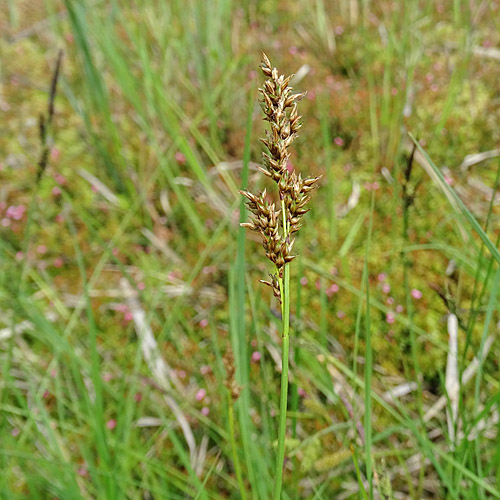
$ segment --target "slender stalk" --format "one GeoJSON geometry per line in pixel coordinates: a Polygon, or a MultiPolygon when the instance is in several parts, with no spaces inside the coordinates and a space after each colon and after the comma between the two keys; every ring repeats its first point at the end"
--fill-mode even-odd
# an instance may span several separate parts
{"type": "Polygon", "coordinates": [[[280,397],[280,418],[279,423],[278,446],[276,461],[276,467],[273,500],[280,500],[281,496],[283,468],[284,460],[286,433],[286,418],[288,391],[289,353],[289,323],[290,303],[289,284],[290,280],[289,269],[289,265],[284,265],[284,277],[280,280],[280,285],[282,301],[282,367],[280,397]]]}
{"type": "Polygon", "coordinates": [[[246,500],[246,492],[242,477],[241,467],[239,459],[237,452],[237,448],[235,434],[234,409],[232,396],[230,391],[228,389],[227,393],[229,428],[230,434],[230,438],[233,461],[241,498],[242,500],[246,500]]]}
{"type": "MultiPolygon", "coordinates": [[[[289,329],[290,307],[290,273],[289,264],[285,264],[283,270],[283,278],[279,280],[282,303],[282,367],[280,397],[280,413],[278,443],[278,449],[276,461],[276,472],[273,499],[278,500],[281,498],[282,479],[284,459],[286,435],[286,420],[288,389],[289,355],[289,329]]],[[[289,229],[288,218],[284,200],[281,201],[282,209],[283,231],[284,239],[289,238],[289,229]]]]}

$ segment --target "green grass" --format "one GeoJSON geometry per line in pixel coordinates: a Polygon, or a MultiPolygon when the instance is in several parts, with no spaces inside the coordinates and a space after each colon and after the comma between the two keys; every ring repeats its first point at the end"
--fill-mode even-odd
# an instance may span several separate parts
{"type": "Polygon", "coordinates": [[[290,2],[114,1],[10,1],[0,15],[0,106],[3,116],[0,138],[0,439],[0,497],[7,500],[174,499],[269,499],[272,494],[278,430],[281,345],[279,308],[268,289],[257,282],[268,273],[258,240],[237,225],[248,218],[237,191],[248,185],[266,187],[258,171],[264,126],[257,102],[259,51],[264,50],[283,73],[301,73],[295,89],[309,92],[300,109],[304,124],[290,162],[305,175],[324,175],[295,244],[299,257],[291,273],[290,391],[282,498],[325,500],[333,498],[412,498],[475,499],[500,498],[498,322],[500,269],[497,192],[500,168],[495,158],[461,170],[464,156],[498,148],[500,115],[496,93],[499,71],[496,60],[476,54],[475,47],[499,48],[497,3],[449,2],[395,2],[294,0],[290,2]],[[36,187],[36,164],[40,155],[38,116],[46,110],[50,78],[60,47],[65,53],[56,101],[48,169],[36,187]],[[458,318],[458,365],[460,384],[455,438],[447,432],[452,398],[446,392],[447,316],[452,311],[458,318]],[[229,346],[234,354],[241,394],[230,414],[222,359],[229,346]],[[414,195],[412,205],[404,206],[404,169],[414,143],[418,147],[406,192],[414,195]],[[151,331],[157,344],[145,360],[144,328],[151,331]],[[81,170],[97,178],[100,185],[92,186],[81,170]],[[19,218],[11,215],[20,205],[26,207],[19,218]],[[390,397],[395,387],[409,392],[390,397]]]}

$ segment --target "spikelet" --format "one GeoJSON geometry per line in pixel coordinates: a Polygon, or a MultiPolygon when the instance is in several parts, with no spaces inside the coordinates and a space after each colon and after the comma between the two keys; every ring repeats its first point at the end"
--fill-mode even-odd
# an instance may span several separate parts
{"type": "Polygon", "coordinates": [[[278,70],[272,66],[267,56],[262,54],[261,70],[267,79],[259,90],[262,96],[261,103],[265,121],[269,122],[269,129],[265,132],[266,137],[261,140],[267,149],[263,154],[263,165],[258,169],[277,184],[280,202],[278,207],[268,201],[266,191],[256,195],[246,191],[239,192],[247,198],[247,207],[253,215],[249,222],[240,224],[261,234],[267,258],[276,265],[276,274],[271,274],[270,281],[260,281],[272,288],[275,296],[280,300],[279,278],[283,277],[284,266],[296,257],[292,255],[294,240],[289,237],[300,229],[302,216],[309,210],[305,207],[310,199],[309,193],[314,187],[319,177],[302,179],[301,175],[287,169],[291,144],[297,138],[301,123],[296,104],[304,97],[305,93],[293,93],[289,83],[293,75],[287,77],[278,74],[278,70]],[[284,206],[284,212],[280,209],[284,206]]]}

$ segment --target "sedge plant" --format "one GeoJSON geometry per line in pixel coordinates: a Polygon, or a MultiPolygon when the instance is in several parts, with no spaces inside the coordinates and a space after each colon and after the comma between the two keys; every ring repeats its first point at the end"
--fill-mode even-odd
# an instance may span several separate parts
{"type": "Polygon", "coordinates": [[[269,201],[266,190],[256,195],[246,191],[239,192],[247,198],[247,206],[253,215],[250,221],[241,225],[261,234],[267,259],[273,263],[274,272],[270,274],[270,281],[260,281],[272,288],[274,295],[280,302],[282,315],[282,363],[278,444],[273,495],[273,500],[279,500],[281,495],[286,432],[286,419],[288,387],[290,328],[290,263],[295,258],[293,254],[294,236],[301,226],[301,218],[308,210],[306,206],[310,199],[309,193],[314,187],[319,177],[304,178],[293,170],[288,168],[291,144],[297,137],[301,124],[297,109],[297,102],[303,98],[305,93],[293,94],[289,84],[292,76],[279,75],[277,69],[272,67],[268,57],[263,53],[261,68],[267,79],[260,91],[262,97],[261,101],[265,121],[269,122],[269,130],[266,130],[266,137],[262,141],[267,149],[263,154],[263,166],[259,167],[260,171],[276,183],[279,197],[279,204],[269,201]]]}

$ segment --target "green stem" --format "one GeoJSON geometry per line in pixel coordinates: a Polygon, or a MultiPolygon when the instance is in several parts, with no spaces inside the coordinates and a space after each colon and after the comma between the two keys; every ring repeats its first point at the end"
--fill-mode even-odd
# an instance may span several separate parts
{"type": "MultiPolygon", "coordinates": [[[[285,449],[286,431],[286,420],[288,389],[289,349],[289,328],[290,306],[290,296],[289,292],[290,286],[290,279],[289,264],[285,264],[283,270],[283,278],[279,278],[282,306],[282,368],[281,379],[280,402],[280,413],[278,443],[273,500],[280,500],[281,496],[283,469],[285,449]]],[[[288,238],[288,225],[284,201],[282,201],[282,209],[284,233],[284,238],[288,238]]]]}
{"type": "Polygon", "coordinates": [[[228,414],[229,424],[230,438],[233,458],[233,462],[237,479],[238,484],[240,493],[240,497],[242,500],[246,500],[246,493],[242,477],[241,467],[237,452],[236,440],[235,435],[234,410],[232,396],[230,391],[228,389],[227,393],[228,397],[228,414]]]}

